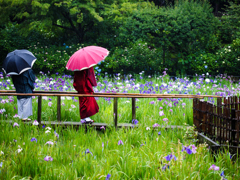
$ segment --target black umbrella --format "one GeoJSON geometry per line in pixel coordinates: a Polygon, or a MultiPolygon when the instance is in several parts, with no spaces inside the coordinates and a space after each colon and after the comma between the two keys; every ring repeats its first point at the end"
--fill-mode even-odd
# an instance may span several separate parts
{"type": "Polygon", "coordinates": [[[21,50],[15,50],[9,53],[8,54],[3,63],[3,69],[6,74],[13,75],[18,75],[29,69],[31,69],[33,65],[36,60],[36,58],[30,51],[23,49],[21,50]]]}

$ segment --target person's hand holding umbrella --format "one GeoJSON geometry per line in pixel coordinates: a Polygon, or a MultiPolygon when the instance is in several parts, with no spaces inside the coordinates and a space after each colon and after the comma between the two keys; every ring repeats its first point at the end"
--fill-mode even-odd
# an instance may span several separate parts
{"type": "MultiPolygon", "coordinates": [[[[97,85],[93,68],[93,66],[97,64],[101,61],[105,59],[109,53],[110,52],[106,49],[101,47],[95,46],[87,46],[75,52],[70,58],[66,66],[68,70],[74,71],[74,81],[73,85],[76,90],[80,94],[93,94],[93,90],[92,86],[97,86],[97,85]]],[[[90,116],[92,116],[98,112],[99,108],[97,103],[94,97],[79,97],[79,103],[81,122],[84,123],[91,123],[94,121],[90,119],[90,116]]]]}
{"type": "MultiPolygon", "coordinates": [[[[11,75],[13,82],[15,88],[17,93],[32,93],[34,88],[35,78],[35,76],[32,69],[31,69],[33,65],[36,60],[36,57],[29,51],[24,49],[22,50],[16,50],[12,52],[8,53],[8,54],[3,63],[3,69],[5,73],[11,75]]],[[[28,117],[32,115],[32,96],[17,96],[18,112],[18,116],[24,121],[31,121],[28,117]]]]}

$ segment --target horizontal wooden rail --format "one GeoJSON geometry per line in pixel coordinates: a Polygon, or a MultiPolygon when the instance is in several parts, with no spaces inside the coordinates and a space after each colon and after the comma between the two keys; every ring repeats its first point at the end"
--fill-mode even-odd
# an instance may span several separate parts
{"type": "Polygon", "coordinates": [[[197,98],[202,99],[205,97],[221,98],[223,96],[209,95],[197,95],[179,94],[148,94],[130,93],[102,93],[84,94],[78,94],[77,92],[63,91],[35,91],[31,94],[19,93],[17,94],[16,91],[12,90],[0,90],[0,95],[4,96],[8,95],[13,95],[11,94],[7,94],[5,95],[5,93],[15,93],[15,95],[25,95],[39,96],[40,93],[43,96],[66,96],[91,97],[109,97],[130,98],[134,97],[135,98],[197,98]]]}
{"type": "MultiPolygon", "coordinates": [[[[101,97],[118,98],[172,98],[172,96],[170,95],[166,96],[160,95],[149,95],[144,96],[138,95],[139,96],[129,95],[111,95],[110,92],[107,96],[107,94],[67,94],[63,93],[55,94],[57,93],[52,93],[48,92],[50,93],[0,93],[0,96],[35,96],[63,96],[80,97],[101,97]]],[[[204,98],[204,96],[198,95],[187,95],[183,96],[174,96],[174,98],[200,98],[200,99],[204,98]]]]}
{"type": "Polygon", "coordinates": [[[176,94],[147,94],[127,93],[103,93],[83,94],[79,94],[76,92],[71,92],[51,91],[35,91],[32,93],[16,93],[16,91],[12,90],[0,90],[0,96],[19,96],[17,95],[24,96],[38,96],[38,116],[37,120],[41,125],[41,121],[42,101],[42,96],[56,96],[57,98],[57,120],[61,122],[61,96],[80,97],[102,97],[113,98],[114,100],[113,106],[114,116],[113,116],[115,128],[116,127],[117,129],[118,125],[117,119],[118,117],[118,98],[132,98],[132,119],[136,119],[136,98],[193,98],[198,98],[202,99],[205,97],[220,97],[222,96],[201,95],[196,95],[176,94]]]}

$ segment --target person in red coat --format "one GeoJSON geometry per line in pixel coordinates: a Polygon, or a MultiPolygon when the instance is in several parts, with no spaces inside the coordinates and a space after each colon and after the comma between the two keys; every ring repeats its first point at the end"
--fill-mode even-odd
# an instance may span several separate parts
{"type": "MultiPolygon", "coordinates": [[[[74,71],[74,79],[73,86],[78,93],[81,94],[93,94],[93,86],[97,86],[97,82],[96,81],[93,67],[91,67],[91,68],[79,71],[74,71]]],[[[88,122],[92,122],[92,119],[91,121],[90,116],[92,116],[99,112],[99,107],[95,99],[95,97],[79,97],[79,101],[80,115],[82,121],[88,122]]]]}

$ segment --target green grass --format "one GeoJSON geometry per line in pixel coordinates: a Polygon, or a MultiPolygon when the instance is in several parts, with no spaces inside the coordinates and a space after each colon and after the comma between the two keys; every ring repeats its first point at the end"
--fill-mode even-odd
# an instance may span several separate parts
{"type": "MultiPolygon", "coordinates": [[[[139,127],[131,129],[120,129],[116,130],[112,127],[107,128],[106,131],[97,131],[93,128],[88,128],[87,132],[81,128],[77,130],[72,127],[67,128],[57,127],[54,128],[59,135],[59,139],[55,136],[53,128],[49,133],[45,133],[46,129],[32,125],[25,125],[17,118],[12,117],[17,113],[17,100],[15,96],[11,102],[12,97],[0,97],[10,102],[0,103],[0,109],[4,109],[7,111],[0,114],[0,119],[7,120],[11,119],[19,124],[18,128],[6,123],[0,123],[1,134],[0,135],[0,164],[0,179],[39,179],[43,180],[68,179],[106,179],[107,174],[111,174],[111,179],[179,179],[179,180],[188,179],[198,180],[221,179],[220,175],[223,171],[227,179],[240,179],[240,174],[239,170],[240,164],[238,157],[230,159],[227,149],[217,154],[212,154],[209,150],[207,144],[198,144],[195,135],[188,139],[187,134],[194,134],[193,127],[187,129],[188,126],[193,124],[193,120],[192,99],[178,99],[176,106],[172,103],[169,107],[170,99],[162,99],[161,101],[156,98],[139,98],[136,102],[136,118],[139,122],[139,127]],[[187,125],[185,129],[177,130],[151,129],[155,123],[162,125],[187,125]],[[197,154],[189,154],[181,151],[183,147],[193,144],[197,146],[197,154]],[[177,160],[166,161],[166,157],[171,154],[175,155],[177,160]],[[214,164],[219,167],[218,171],[209,170],[210,166],[214,164]],[[51,156],[53,160],[48,162],[43,159],[47,156],[51,156]],[[47,145],[48,140],[54,142],[54,145],[47,145]],[[118,145],[119,140],[123,140],[123,145],[118,145]],[[165,112],[163,116],[158,113],[161,111],[165,112]],[[163,118],[168,118],[167,122],[163,121],[163,118]],[[86,154],[87,148],[91,153],[86,154]],[[36,138],[37,142],[30,140],[36,138]],[[162,135],[157,135],[160,130],[162,135]],[[19,153],[18,149],[23,149],[19,153]],[[164,165],[167,169],[163,170],[164,165]],[[147,130],[149,126],[151,130],[147,130]]],[[[143,84],[146,90],[153,87],[169,84],[168,88],[158,93],[180,94],[176,89],[184,89],[186,85],[189,94],[214,94],[217,92],[229,92],[240,95],[237,90],[240,86],[224,79],[217,79],[215,83],[211,83],[207,84],[199,79],[194,80],[197,85],[190,84],[186,78],[174,81],[167,77],[161,78],[156,77],[151,79],[139,79],[132,81],[133,84],[143,84]],[[147,83],[153,83],[148,87],[147,83]]],[[[78,99],[76,98],[72,99],[62,98],[61,117],[63,121],[80,121],[78,99]]],[[[91,118],[96,122],[102,122],[113,125],[113,100],[108,101],[102,97],[97,99],[100,108],[99,112],[91,118]]],[[[52,121],[57,119],[56,115],[57,107],[57,99],[53,97],[43,98],[42,111],[42,121],[52,121]],[[47,105],[52,101],[52,106],[47,105]]],[[[118,100],[118,123],[128,123],[132,122],[131,106],[131,99],[123,98],[118,100]]],[[[115,86],[122,90],[127,89],[129,93],[140,93],[131,88],[128,81],[115,80],[115,86]]],[[[105,86],[97,86],[99,92],[106,86],[106,91],[113,88],[112,83],[108,78],[98,80],[105,86]],[[104,85],[104,81],[109,83],[104,85]]],[[[32,120],[37,119],[37,97],[33,98],[33,113],[32,120]]],[[[37,82],[39,86],[48,87],[50,83],[44,79],[47,77],[38,77],[41,82],[37,82]]],[[[65,84],[73,85],[71,79],[65,79],[65,84]]],[[[11,83],[4,89],[12,89],[11,83]]],[[[3,84],[7,82],[5,78],[3,84]]],[[[180,93],[185,93],[185,90],[180,93]]]]}
{"type": "Polygon", "coordinates": [[[59,139],[55,136],[53,128],[49,133],[45,133],[46,128],[38,128],[32,125],[25,125],[19,121],[19,128],[6,123],[1,123],[0,150],[5,153],[0,156],[0,162],[4,163],[0,170],[0,179],[44,179],[48,180],[55,179],[105,179],[107,174],[111,174],[111,179],[200,179],[220,179],[220,174],[223,170],[227,179],[240,179],[239,168],[240,164],[238,160],[233,163],[226,151],[216,155],[212,155],[209,151],[206,144],[197,145],[197,154],[189,154],[181,151],[183,146],[194,144],[195,138],[190,139],[186,138],[186,133],[187,129],[179,130],[170,130],[156,129],[146,130],[146,127],[140,125],[138,128],[128,129],[114,129],[108,128],[104,131],[97,131],[93,128],[88,128],[87,133],[83,127],[77,130],[70,127],[68,128],[56,127],[55,131],[59,134],[59,139]],[[177,157],[177,160],[166,161],[165,157],[171,153],[177,157]],[[208,170],[213,163],[221,168],[219,171],[208,170]],[[44,161],[45,156],[51,156],[54,161],[44,161]],[[46,141],[52,141],[55,145],[47,145],[46,141]],[[170,166],[165,170],[161,170],[166,164],[170,166]],[[118,145],[119,140],[123,140],[123,145],[118,145]],[[31,140],[34,136],[37,140],[37,142],[31,140]],[[85,154],[86,149],[89,149],[90,153],[85,154]],[[21,148],[23,150],[19,153],[16,151],[21,148]],[[161,135],[157,134],[161,130],[161,135]]]}

